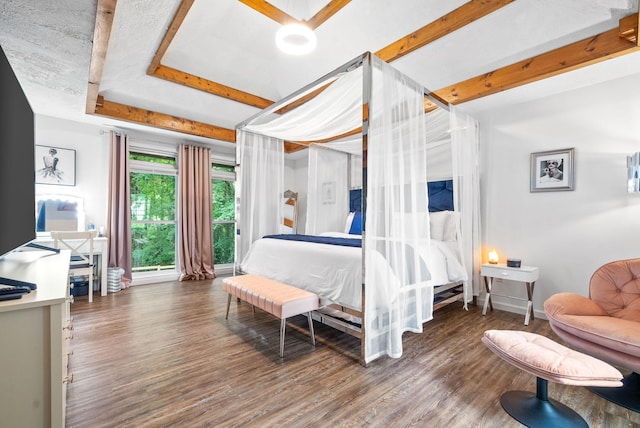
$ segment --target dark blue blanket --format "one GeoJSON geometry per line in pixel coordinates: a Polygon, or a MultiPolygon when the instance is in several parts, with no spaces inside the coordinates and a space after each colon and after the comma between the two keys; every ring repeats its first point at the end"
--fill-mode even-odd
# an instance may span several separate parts
{"type": "Polygon", "coordinates": [[[361,247],[361,239],[330,237],[310,235],[294,234],[280,234],[276,235],[267,235],[262,238],[279,239],[297,241],[320,243],[325,244],[345,246],[354,247],[361,247]]]}

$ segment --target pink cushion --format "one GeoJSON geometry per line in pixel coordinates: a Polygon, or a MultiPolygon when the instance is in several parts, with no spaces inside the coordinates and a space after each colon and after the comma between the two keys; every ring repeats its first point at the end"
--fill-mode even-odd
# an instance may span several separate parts
{"type": "MultiPolygon", "coordinates": [[[[611,316],[599,305],[586,297],[571,293],[559,293],[552,296],[544,302],[544,310],[554,331],[561,337],[565,339],[558,329],[578,338],[596,345],[594,348],[601,346],[615,352],[622,353],[619,358],[611,360],[615,363],[621,360],[628,361],[632,356],[636,359],[640,358],[640,323],[633,321],[611,316]]],[[[587,348],[581,343],[580,347],[582,351],[591,353],[595,351],[591,347],[587,348]]],[[[597,353],[595,354],[605,359],[605,356],[597,353]]]]}
{"type": "Polygon", "coordinates": [[[228,293],[241,299],[281,319],[308,312],[318,309],[319,305],[319,299],[316,294],[285,284],[253,274],[249,274],[224,278],[222,282],[223,289],[228,293]]]}
{"type": "Polygon", "coordinates": [[[631,321],[640,322],[640,258],[636,259],[622,260],[608,263],[600,267],[593,275],[590,281],[589,290],[590,298],[606,311],[610,316],[631,321]]]}
{"type": "Polygon", "coordinates": [[[488,348],[501,358],[515,366],[531,374],[549,381],[570,385],[615,387],[622,386],[622,375],[617,369],[606,363],[597,359],[570,349],[542,336],[524,331],[500,330],[489,330],[484,333],[482,341],[488,348]]]}

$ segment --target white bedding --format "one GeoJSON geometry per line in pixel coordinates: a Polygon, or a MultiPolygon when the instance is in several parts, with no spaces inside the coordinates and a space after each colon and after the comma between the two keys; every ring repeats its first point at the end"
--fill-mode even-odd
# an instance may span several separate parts
{"type": "MultiPolygon", "coordinates": [[[[324,244],[267,238],[258,240],[253,243],[240,266],[242,272],[255,274],[295,286],[318,294],[322,299],[324,304],[335,303],[355,309],[361,309],[362,259],[362,249],[358,247],[345,247],[337,245],[324,244]]],[[[431,240],[430,258],[423,255],[424,260],[430,260],[428,266],[431,278],[427,285],[437,286],[466,279],[466,271],[459,262],[452,247],[454,243],[431,240]]],[[[358,236],[335,232],[322,234],[324,236],[358,238],[358,236]]]]}
{"type": "Polygon", "coordinates": [[[246,273],[256,274],[310,291],[329,301],[343,304],[352,308],[361,308],[361,263],[362,249],[357,247],[351,247],[267,238],[258,240],[253,243],[240,266],[241,270],[246,273]]]}

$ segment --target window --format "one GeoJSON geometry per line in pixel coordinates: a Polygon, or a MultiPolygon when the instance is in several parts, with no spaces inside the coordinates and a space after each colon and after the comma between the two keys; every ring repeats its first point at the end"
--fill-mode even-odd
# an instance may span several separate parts
{"type": "Polygon", "coordinates": [[[235,170],[233,166],[219,165],[214,164],[212,168],[212,196],[213,228],[214,252],[214,260],[216,265],[227,264],[234,264],[235,242],[235,170]]]}
{"type": "Polygon", "coordinates": [[[131,152],[130,158],[131,219],[132,235],[132,272],[166,271],[176,269],[176,180],[177,172],[176,159],[172,157],[167,157],[131,152]]]}

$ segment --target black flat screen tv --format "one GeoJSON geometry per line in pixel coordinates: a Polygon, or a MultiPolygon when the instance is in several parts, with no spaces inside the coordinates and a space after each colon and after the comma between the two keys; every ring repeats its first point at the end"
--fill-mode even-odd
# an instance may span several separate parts
{"type": "Polygon", "coordinates": [[[0,256],[1,256],[35,239],[35,215],[34,114],[1,45],[0,48],[0,256]]]}

